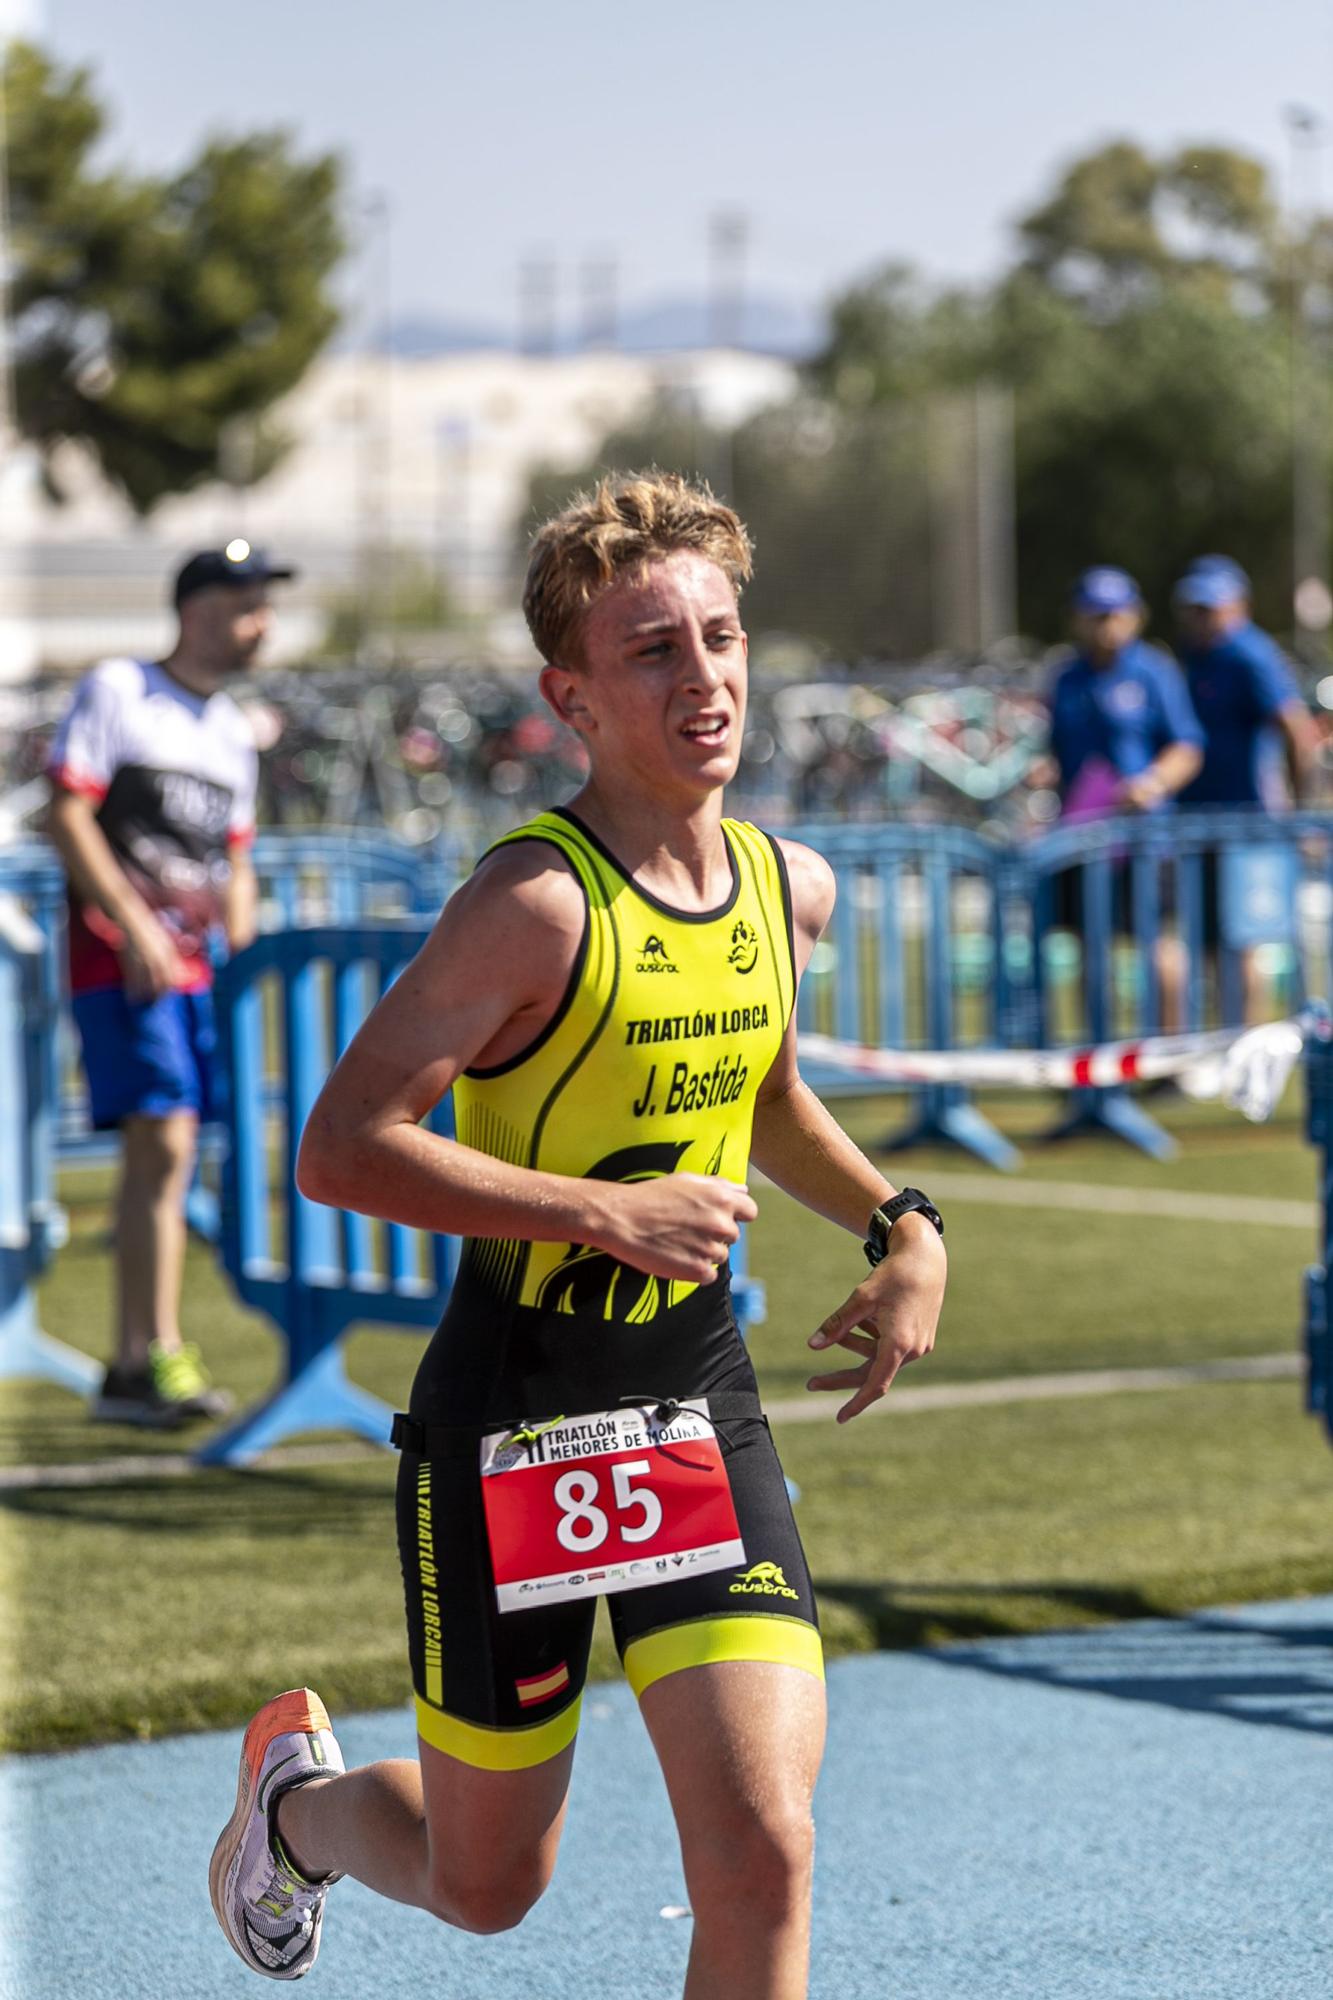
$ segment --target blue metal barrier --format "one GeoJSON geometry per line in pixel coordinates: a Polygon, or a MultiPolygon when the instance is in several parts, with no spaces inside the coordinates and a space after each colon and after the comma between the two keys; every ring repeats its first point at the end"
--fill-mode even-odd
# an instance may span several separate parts
{"type": "MultiPolygon", "coordinates": [[[[1016,889],[1013,873],[999,849],[963,829],[837,824],[793,828],[792,835],[822,853],[836,871],[838,894],[830,933],[817,948],[798,997],[798,1027],[869,1046],[942,1049],[1003,1046],[1020,1022],[1005,947],[1006,905],[1016,889]]],[[[904,1148],[937,1138],[961,1146],[996,1167],[1013,1170],[1021,1161],[1018,1152],[977,1110],[963,1086],[942,1083],[914,1089],[915,1116],[888,1144],[904,1148]]],[[[856,1078],[834,1064],[803,1064],[803,1075],[813,1088],[826,1095],[883,1090],[883,1083],[856,1078]]]]}
{"type": "MultiPolygon", "coordinates": [[[[284,1385],[210,1442],[199,1455],[203,1463],[244,1464],[285,1436],[309,1429],[346,1428],[387,1445],[391,1412],[345,1378],[341,1338],[353,1323],[374,1322],[425,1329],[437,1324],[457,1264],[456,1241],[337,1211],[306,1199],[294,1185],[300,1134],[324,1079],[381,993],[423,943],[429,927],[418,921],[395,926],[319,927],[265,935],[219,970],[216,993],[221,1057],[231,1082],[223,1179],[221,1259],[242,1300],[274,1321],[286,1344],[284,1385]]],[[[448,1103],[431,1115],[432,1129],[449,1131],[448,1103]]]]}
{"type": "MultiPolygon", "coordinates": [[[[450,848],[429,853],[386,836],[336,831],[303,833],[262,833],[255,842],[253,858],[258,880],[260,928],[266,931],[320,923],[341,923],[430,915],[437,911],[458,877],[458,858],[450,848]]],[[[59,981],[64,982],[65,877],[57,857],[47,843],[33,840],[0,850],[0,890],[20,897],[49,940],[59,981]]],[[[117,1150],[116,1134],[94,1132],[89,1125],[86,1094],[72,1022],[62,1015],[50,1061],[57,1084],[56,1148],[61,1161],[111,1159],[117,1150]]],[[[211,1199],[197,1184],[191,1195],[191,1223],[202,1236],[216,1236],[211,1199]]]]}
{"type": "Polygon", "coordinates": [[[95,1361],[40,1331],[33,1285],[65,1238],[65,1218],[54,1197],[55,1044],[59,1002],[54,945],[38,916],[42,906],[40,881],[30,881],[26,898],[20,869],[9,870],[6,889],[0,893],[0,1378],[40,1378],[84,1393],[92,1389],[102,1374],[95,1361]]]}
{"type": "MultiPolygon", "coordinates": [[[[264,936],[220,970],[216,993],[222,1057],[231,1080],[224,1165],[221,1246],[223,1264],[243,1301],[272,1319],[286,1343],[285,1380],[274,1394],[212,1440],[199,1455],[201,1463],[244,1464],[286,1436],[313,1429],[346,1428],[387,1446],[391,1412],[348,1380],[342,1364],[342,1338],[352,1324],[377,1323],[427,1330],[439,1321],[457,1268],[458,1239],[371,1220],[312,1202],[295,1187],[295,1165],[301,1132],[324,1079],[376,1001],[424,942],[430,927],[418,921],[398,925],[312,928],[264,936]]],[[[763,1288],[739,1270],[732,1289],[740,1324],[763,1318],[763,1288]]],[[[452,1105],[446,1098],[426,1122],[438,1133],[452,1133],[452,1105]]]]}
{"type": "MultiPolygon", "coordinates": [[[[1036,992],[1035,1041],[1044,1047],[1245,1023],[1247,963],[1254,952],[1267,946],[1285,959],[1283,1004],[1294,1011],[1310,991],[1328,992],[1328,914],[1333,891],[1333,815],[1311,812],[1269,814],[1261,810],[1227,809],[1108,819],[1061,826],[1030,845],[1022,857],[1033,920],[1032,976],[1036,992]],[[1178,1020],[1164,1012],[1160,954],[1173,955],[1181,999],[1178,1020]],[[1064,963],[1074,977],[1057,978],[1057,947],[1072,932],[1079,941],[1064,963]]],[[[1083,1129],[1107,1129],[1158,1158],[1170,1157],[1175,1144],[1123,1087],[1074,1091],[1072,1112],[1056,1136],[1083,1129]]]]}
{"type": "Polygon", "coordinates": [[[346,830],[260,833],[253,846],[252,858],[258,880],[260,928],[264,932],[319,925],[395,920],[436,913],[456,878],[456,864],[450,851],[425,851],[391,838],[346,830]]]}

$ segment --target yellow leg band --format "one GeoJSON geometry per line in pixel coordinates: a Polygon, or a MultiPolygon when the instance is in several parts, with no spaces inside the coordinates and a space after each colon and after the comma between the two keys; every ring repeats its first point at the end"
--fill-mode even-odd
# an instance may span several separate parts
{"type": "Polygon", "coordinates": [[[513,1728],[497,1728],[475,1725],[432,1706],[417,1696],[416,1703],[417,1730],[421,1739],[432,1747],[478,1769],[509,1771],[532,1768],[556,1756],[574,1740],[579,1724],[581,1695],[553,1718],[513,1728]]]}
{"type": "Polygon", "coordinates": [[[791,1665],[822,1680],[824,1676],[822,1647],[818,1631],[803,1620],[771,1615],[753,1614],[728,1617],[709,1617],[650,1633],[628,1644],[624,1658],[625,1674],[637,1698],[657,1680],[682,1669],[723,1661],[791,1665]]]}

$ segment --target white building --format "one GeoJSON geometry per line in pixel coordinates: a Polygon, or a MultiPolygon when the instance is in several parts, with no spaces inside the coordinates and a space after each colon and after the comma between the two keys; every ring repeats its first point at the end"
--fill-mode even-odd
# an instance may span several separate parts
{"type": "Polygon", "coordinates": [[[487,350],[425,361],[338,354],[319,361],[274,418],[295,442],[275,474],[254,487],[245,486],[245,439],[234,440],[235,482],[166,502],[144,523],[104,484],[87,455],[68,447],[56,468],[69,497],[62,507],[44,496],[29,452],[12,453],[0,470],[0,678],[16,678],[42,667],[78,668],[108,651],[158,652],[169,642],[166,585],[184,554],[242,535],[299,565],[303,576],[287,594],[271,657],[300,658],[321,633],[331,598],[356,590],[374,548],[404,549],[439,571],[466,608],[487,618],[493,647],[518,650],[511,599],[516,535],[531,473],[539,463],[573,467],[587,460],[603,435],[659,395],[669,396],[706,423],[734,424],[791,393],[795,372],[787,362],[731,350],[640,357],[602,351],[547,359],[487,350]]]}

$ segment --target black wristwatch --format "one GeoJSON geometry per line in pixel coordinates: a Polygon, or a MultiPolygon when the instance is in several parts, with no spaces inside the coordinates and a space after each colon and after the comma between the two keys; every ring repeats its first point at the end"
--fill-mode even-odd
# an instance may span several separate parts
{"type": "Polygon", "coordinates": [[[943,1237],[944,1225],[940,1212],[924,1193],[918,1189],[908,1187],[875,1209],[870,1218],[868,1235],[863,1247],[868,1261],[872,1268],[879,1265],[888,1253],[890,1234],[895,1224],[905,1213],[918,1212],[924,1215],[943,1237]]]}

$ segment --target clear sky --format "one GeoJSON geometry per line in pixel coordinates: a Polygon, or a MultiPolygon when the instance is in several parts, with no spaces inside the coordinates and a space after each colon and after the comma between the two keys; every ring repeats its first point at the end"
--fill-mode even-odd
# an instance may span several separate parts
{"type": "MultiPolygon", "coordinates": [[[[1285,105],[1308,105],[1333,120],[1333,0],[1129,0],[1094,8],[1043,0],[677,0],[655,9],[639,0],[378,0],[339,9],[336,0],[226,0],[205,10],[173,0],[6,0],[27,10],[60,57],[91,63],[115,116],[111,153],[147,168],[179,163],[207,131],[286,123],[307,147],[339,149],[358,191],[383,190],[391,201],[395,307],[513,328],[519,263],[536,253],[556,260],[567,317],[573,315],[577,269],[592,256],[617,258],[623,303],[706,289],[708,218],[725,207],[749,218],[748,282],[756,289],[811,303],[886,258],[905,258],[941,278],[984,277],[1003,260],[1013,219],[1042,194],[1060,163],[1104,139],[1127,134],[1155,149],[1198,138],[1236,144],[1266,157],[1286,184],[1285,105]]],[[[1333,201],[1333,146],[1322,157],[1325,188],[1333,201]]]]}

